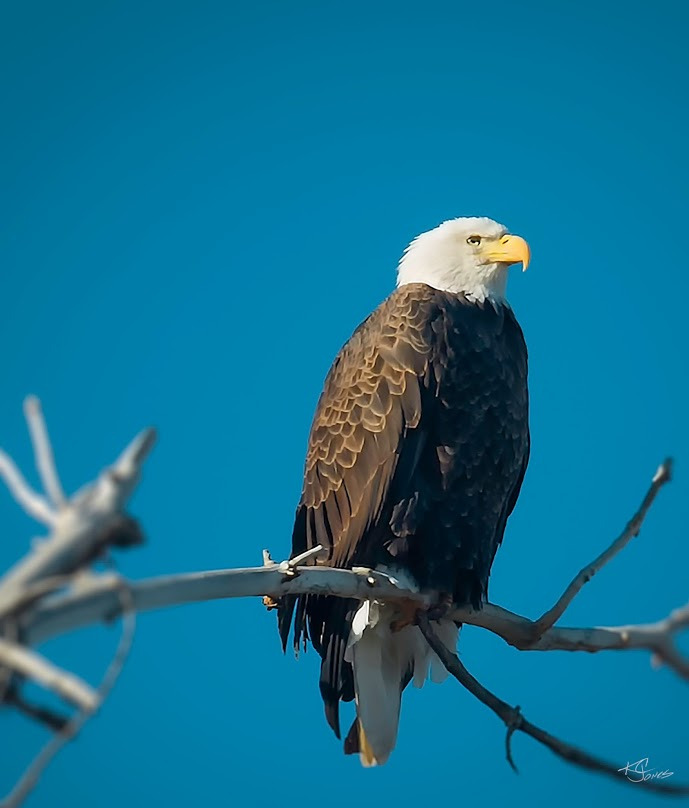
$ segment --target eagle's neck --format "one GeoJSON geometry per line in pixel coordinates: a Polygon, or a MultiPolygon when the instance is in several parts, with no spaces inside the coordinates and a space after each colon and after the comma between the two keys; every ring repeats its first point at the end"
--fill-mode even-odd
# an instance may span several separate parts
{"type": "Polygon", "coordinates": [[[398,268],[397,287],[412,283],[422,283],[442,291],[464,295],[467,299],[479,302],[490,300],[496,303],[505,302],[507,278],[507,267],[497,264],[463,265],[455,254],[443,254],[443,250],[424,250],[421,243],[417,242],[411,245],[401,260],[398,268]]]}

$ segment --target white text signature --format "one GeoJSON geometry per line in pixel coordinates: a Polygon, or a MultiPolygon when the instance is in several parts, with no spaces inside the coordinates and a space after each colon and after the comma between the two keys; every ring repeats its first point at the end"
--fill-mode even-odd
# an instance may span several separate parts
{"type": "Polygon", "coordinates": [[[666,779],[672,776],[674,772],[649,767],[649,758],[645,757],[633,763],[628,763],[617,771],[624,773],[628,780],[635,782],[642,782],[654,779],[666,779]]]}

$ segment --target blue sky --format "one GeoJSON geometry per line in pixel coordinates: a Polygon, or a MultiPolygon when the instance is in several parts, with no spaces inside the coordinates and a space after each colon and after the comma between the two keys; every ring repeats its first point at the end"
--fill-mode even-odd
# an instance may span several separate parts
{"type": "MultiPolygon", "coordinates": [[[[3,123],[0,133],[1,358],[0,443],[26,467],[31,463],[20,403],[29,391],[42,397],[66,487],[73,490],[94,476],[143,425],[156,424],[161,437],[131,508],[149,536],[145,548],[120,556],[120,569],[130,577],[260,563],[262,547],[286,556],[310,419],[326,371],[340,344],[393,287],[396,259],[412,236],[456,215],[490,215],[528,239],[534,256],[529,273],[511,278],[510,295],[530,348],[533,454],[522,495],[493,570],[492,599],[533,617],[550,605],[574,572],[610,542],[633,511],[658,463],[668,453],[678,457],[676,481],[662,493],[640,537],[579,596],[566,617],[569,624],[589,625],[654,620],[687,600],[689,469],[686,296],[687,279],[686,11],[673,2],[639,3],[385,3],[65,3],[4,4],[0,13],[0,62],[3,123]]],[[[372,804],[485,804],[652,805],[658,799],[572,769],[523,736],[514,740],[518,777],[503,760],[503,727],[453,682],[405,695],[399,746],[387,767],[368,772],[343,756],[323,720],[313,652],[296,663],[279,652],[274,620],[254,601],[197,605],[142,617],[132,657],[105,710],[49,770],[29,805],[114,806],[251,804],[267,791],[287,804],[345,806],[364,798],[372,804]]],[[[652,671],[645,655],[524,654],[477,630],[464,631],[461,657],[473,673],[538,724],[621,763],[643,757],[689,782],[688,690],[665,670],[652,671]]],[[[53,659],[95,679],[106,664],[117,634],[103,627],[47,646],[53,659]]],[[[7,789],[45,735],[23,721],[3,714],[0,788],[7,789]]],[[[0,569],[14,561],[40,530],[0,491],[0,569]]]]}

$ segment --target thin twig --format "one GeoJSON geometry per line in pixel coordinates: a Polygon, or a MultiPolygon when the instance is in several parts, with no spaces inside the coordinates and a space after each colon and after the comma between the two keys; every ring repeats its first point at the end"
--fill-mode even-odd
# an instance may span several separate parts
{"type": "Polygon", "coordinates": [[[45,498],[31,488],[13,461],[4,451],[0,449],[0,476],[4,481],[12,496],[24,511],[35,520],[49,526],[54,526],[56,519],[56,515],[45,498]]]}
{"type": "Polygon", "coordinates": [[[97,693],[85,682],[75,675],[63,670],[56,666],[41,655],[23,646],[0,637],[0,666],[13,671],[23,677],[32,680],[59,696],[85,710],[94,710],[98,701],[97,693]]]}
{"type": "Polygon", "coordinates": [[[297,555],[284,562],[282,562],[280,566],[283,571],[288,570],[294,571],[299,566],[312,559],[316,558],[324,552],[323,546],[319,544],[297,555]]]}
{"type": "Polygon", "coordinates": [[[151,427],[141,431],[130,443],[121,454],[110,469],[105,472],[121,478],[125,478],[129,485],[129,489],[125,492],[125,497],[129,495],[138,482],[142,465],[154,446],[157,438],[157,431],[151,427]]]}
{"type": "Polygon", "coordinates": [[[54,732],[59,732],[63,730],[69,721],[67,717],[49,708],[34,704],[25,699],[21,694],[18,687],[11,687],[4,698],[4,704],[15,708],[23,715],[43,725],[54,732]]]}
{"type": "MultiPolygon", "coordinates": [[[[517,731],[523,732],[548,748],[559,757],[581,768],[602,773],[624,783],[631,782],[617,765],[603,760],[559,739],[528,721],[521,713],[520,708],[511,706],[497,697],[471,675],[456,655],[451,652],[438,637],[424,611],[420,610],[417,616],[417,624],[428,643],[449,672],[474,696],[498,715],[507,728],[506,751],[508,762],[516,770],[511,751],[511,736],[517,731]]],[[[647,789],[668,795],[689,795],[689,786],[671,784],[656,780],[647,780],[640,784],[647,789]]]]}
{"type": "Polygon", "coordinates": [[[41,776],[49,764],[65,745],[73,739],[108,697],[121,673],[132,647],[136,626],[136,612],[125,581],[121,580],[119,590],[123,619],[121,636],[115,653],[97,690],[98,700],[96,705],[92,710],[82,709],[48,742],[34,759],[6,797],[0,801],[0,808],[18,808],[38,783],[41,776]]]}
{"type": "Polygon", "coordinates": [[[660,489],[671,480],[672,468],[672,460],[668,458],[660,465],[653,478],[650,486],[639,508],[617,539],[602,553],[575,576],[553,607],[543,614],[535,623],[534,629],[537,636],[541,636],[559,620],[574,598],[586,583],[627,545],[631,539],[638,535],[644,520],[660,489]]]}
{"type": "Polygon", "coordinates": [[[35,458],[36,466],[39,473],[44,490],[52,504],[58,509],[64,506],[66,500],[56,467],[51,443],[48,434],[39,399],[35,396],[28,396],[24,403],[24,410],[29,430],[35,458]]]}
{"type": "Polygon", "coordinates": [[[262,551],[263,565],[267,567],[275,566],[277,563],[272,558],[270,553],[268,549],[265,549],[262,551]]]}

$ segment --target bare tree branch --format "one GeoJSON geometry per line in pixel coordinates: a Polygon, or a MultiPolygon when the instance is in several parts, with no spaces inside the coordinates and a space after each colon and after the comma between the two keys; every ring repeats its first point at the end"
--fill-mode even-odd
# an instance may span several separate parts
{"type": "Polygon", "coordinates": [[[19,691],[18,687],[12,686],[9,691],[4,695],[3,704],[16,708],[23,715],[36,721],[52,731],[62,731],[67,724],[69,719],[64,715],[50,708],[34,704],[25,699],[19,691]]]}
{"type": "Polygon", "coordinates": [[[62,670],[37,653],[21,645],[11,642],[0,637],[0,666],[7,668],[23,677],[31,679],[50,691],[85,710],[94,710],[97,703],[97,694],[90,686],[78,677],[66,671],[62,670]]]}
{"type": "Polygon", "coordinates": [[[4,481],[13,497],[27,514],[37,521],[49,526],[55,525],[56,515],[51,508],[46,499],[34,491],[29,485],[13,461],[4,451],[0,449],[0,476],[4,481]]]}
{"type": "MultiPolygon", "coordinates": [[[[140,612],[214,599],[268,596],[275,600],[287,594],[316,594],[362,599],[413,601],[422,606],[432,603],[433,594],[412,591],[380,572],[366,569],[345,570],[322,567],[296,567],[292,576],[286,576],[279,563],[268,567],[222,570],[167,576],[129,583],[135,610],[140,612]]],[[[467,607],[452,609],[448,616],[457,621],[489,630],[522,651],[601,651],[646,650],[657,656],[683,677],[687,678],[689,661],[672,652],[674,635],[689,625],[689,604],[663,620],[650,624],[589,628],[552,627],[536,640],[536,622],[493,604],[486,604],[479,612],[467,607]]],[[[78,588],[44,599],[23,614],[18,623],[22,639],[30,645],[82,627],[114,619],[119,613],[115,583],[106,575],[88,577],[78,588]]]]}
{"type": "MultiPolygon", "coordinates": [[[[277,598],[287,594],[307,593],[366,599],[412,599],[421,605],[430,603],[432,595],[413,592],[382,573],[366,569],[345,570],[322,567],[286,567],[287,561],[268,567],[218,570],[159,577],[130,583],[131,595],[137,612],[208,600],[269,595],[277,598]]],[[[18,623],[23,641],[33,644],[80,627],[111,620],[119,615],[119,607],[112,578],[105,574],[86,579],[79,587],[43,600],[20,616],[18,623]]]]}
{"type": "Polygon", "coordinates": [[[59,669],[43,657],[16,642],[18,618],[30,607],[66,584],[75,592],[91,575],[86,573],[93,561],[111,546],[127,546],[141,541],[141,533],[135,522],[123,512],[124,505],[138,482],[142,464],[156,439],[153,430],[146,430],[134,439],[111,467],[103,472],[97,481],[66,501],[56,470],[52,449],[38,401],[30,397],[24,405],[40,477],[54,509],[45,498],[32,490],[9,457],[0,451],[0,473],[17,501],[29,514],[53,528],[43,542],[33,544],[31,551],[0,579],[0,636],[0,671],[0,699],[59,731],[42,750],[1,805],[5,808],[17,807],[36,784],[44,768],[63,746],[76,735],[109,693],[121,671],[132,643],[135,623],[135,613],[127,584],[117,577],[109,576],[111,586],[116,595],[119,613],[123,615],[123,632],[117,651],[98,689],[94,690],[75,675],[59,669]],[[77,704],[79,708],[74,717],[65,722],[50,711],[34,707],[23,700],[18,691],[19,682],[30,680],[77,704]]]}
{"type": "Polygon", "coordinates": [[[126,582],[119,580],[119,596],[123,619],[121,636],[114,655],[96,692],[96,699],[92,708],[81,708],[48,742],[34,759],[8,795],[0,801],[0,808],[18,808],[38,783],[42,774],[50,763],[66,744],[73,740],[108,697],[121,673],[131,650],[136,629],[136,616],[126,582]]]}
{"type": "Polygon", "coordinates": [[[610,561],[628,544],[630,540],[638,535],[644,520],[660,489],[671,480],[672,468],[672,460],[668,458],[658,468],[653,478],[650,486],[639,508],[618,538],[602,553],[575,576],[554,606],[542,615],[535,623],[535,633],[540,636],[557,622],[564,613],[574,598],[583,587],[602,567],[610,561]]]}
{"type": "MultiPolygon", "coordinates": [[[[525,733],[545,746],[562,759],[579,767],[604,774],[624,783],[632,783],[619,767],[559,739],[528,721],[522,714],[519,707],[512,707],[493,694],[471,675],[456,655],[449,651],[436,634],[425,612],[421,609],[417,616],[417,624],[428,643],[450,673],[474,696],[498,715],[507,728],[506,745],[506,757],[512,768],[516,771],[511,750],[511,740],[514,732],[519,731],[525,733]]],[[[639,784],[647,789],[665,794],[678,796],[689,794],[689,786],[666,783],[661,780],[647,780],[639,784]]]]}
{"type": "Polygon", "coordinates": [[[31,438],[37,468],[46,494],[55,508],[59,509],[65,504],[66,500],[56,468],[52,446],[49,438],[40,403],[36,396],[28,396],[24,403],[24,410],[31,438]]]}
{"type": "MultiPolygon", "coordinates": [[[[154,430],[146,430],[136,437],[111,467],[103,472],[97,481],[74,496],[57,514],[51,534],[0,579],[0,620],[13,612],[17,604],[23,600],[26,587],[48,577],[74,572],[95,558],[113,536],[113,529],[122,525],[122,509],[138,482],[143,461],[152,447],[155,437],[154,430]]],[[[17,496],[19,504],[25,508],[26,502],[17,496]]]]}

